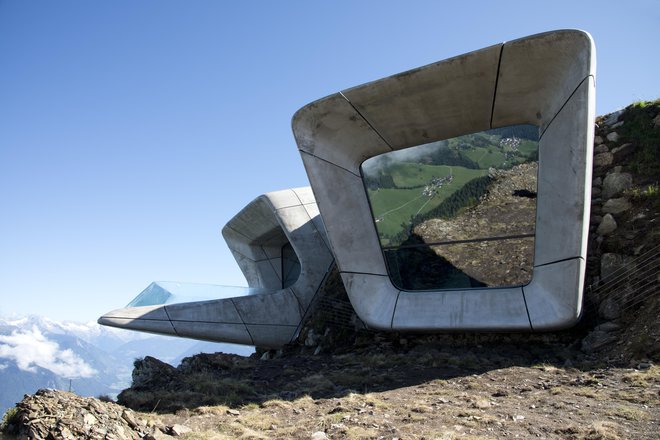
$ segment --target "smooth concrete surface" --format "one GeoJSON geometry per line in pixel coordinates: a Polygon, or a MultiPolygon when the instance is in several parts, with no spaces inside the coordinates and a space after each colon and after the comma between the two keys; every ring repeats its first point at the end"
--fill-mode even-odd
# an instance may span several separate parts
{"type": "Polygon", "coordinates": [[[590,34],[575,30],[562,30],[540,34],[501,44],[339,92],[303,107],[292,118],[293,131],[339,268],[355,311],[370,326],[381,329],[429,331],[437,330],[526,329],[547,330],[568,327],[577,321],[581,310],[583,265],[577,274],[560,263],[566,259],[586,260],[593,137],[595,82],[595,50],[590,34]],[[539,169],[534,272],[529,286],[491,290],[401,292],[390,282],[359,167],[366,159],[386,152],[514,124],[532,124],[539,127],[539,169]]]}
{"type": "Polygon", "coordinates": [[[122,328],[206,340],[245,344],[276,348],[288,343],[296,336],[304,316],[334,261],[311,188],[295,188],[265,194],[255,199],[231,219],[222,230],[222,234],[254,293],[243,296],[142,307],[128,307],[112,311],[99,318],[100,324],[122,328]],[[285,245],[291,245],[300,263],[300,275],[288,286],[283,286],[282,253],[285,245]]]}

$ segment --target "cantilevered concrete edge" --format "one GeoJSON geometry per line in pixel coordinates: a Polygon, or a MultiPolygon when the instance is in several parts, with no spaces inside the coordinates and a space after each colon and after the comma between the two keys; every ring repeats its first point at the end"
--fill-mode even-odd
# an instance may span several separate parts
{"type": "Polygon", "coordinates": [[[277,348],[288,343],[295,337],[311,303],[334,261],[326,241],[325,231],[311,190],[307,187],[271,192],[256,198],[230,220],[221,232],[252,289],[258,294],[211,300],[124,308],[107,313],[97,320],[103,325],[168,335],[277,348]],[[282,261],[284,249],[289,247],[296,253],[287,257],[293,260],[295,273],[286,281],[282,261]],[[299,261],[299,274],[296,265],[299,261]]]}
{"type": "Polygon", "coordinates": [[[305,106],[294,115],[292,125],[297,144],[327,230],[327,235],[350,299],[358,315],[371,327],[388,330],[552,330],[571,326],[578,320],[581,312],[590,201],[595,89],[595,52],[593,40],[587,32],[561,29],[500,44],[339,92],[305,106]],[[533,277],[528,285],[510,288],[411,292],[397,289],[389,278],[361,176],[360,166],[366,159],[384,153],[457,136],[515,124],[532,124],[539,127],[539,153],[538,196],[533,277]]]}

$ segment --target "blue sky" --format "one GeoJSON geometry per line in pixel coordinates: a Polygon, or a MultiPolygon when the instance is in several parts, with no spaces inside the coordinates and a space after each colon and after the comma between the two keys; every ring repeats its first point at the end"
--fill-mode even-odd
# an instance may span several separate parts
{"type": "Polygon", "coordinates": [[[659,1],[448,2],[432,1],[239,1],[0,1],[0,316],[38,314],[57,319],[90,320],[113,308],[124,306],[153,280],[246,285],[220,234],[221,227],[243,206],[263,192],[308,184],[289,125],[293,113],[305,104],[342,89],[504,41],[553,29],[578,28],[590,31],[597,45],[597,113],[607,113],[637,100],[659,97],[657,31],[660,24],[659,1]]]}

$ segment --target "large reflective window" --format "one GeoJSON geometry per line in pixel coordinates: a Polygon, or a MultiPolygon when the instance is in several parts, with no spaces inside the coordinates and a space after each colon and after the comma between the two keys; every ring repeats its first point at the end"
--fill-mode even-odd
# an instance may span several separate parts
{"type": "Polygon", "coordinates": [[[376,227],[392,281],[397,287],[407,290],[418,290],[525,285],[532,279],[537,184],[538,128],[530,125],[517,125],[462,136],[383,154],[369,159],[362,164],[362,174],[376,227]]]}

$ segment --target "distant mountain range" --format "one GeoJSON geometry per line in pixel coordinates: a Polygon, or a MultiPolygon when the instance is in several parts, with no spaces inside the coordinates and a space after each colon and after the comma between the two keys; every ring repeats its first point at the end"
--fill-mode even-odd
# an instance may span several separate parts
{"type": "Polygon", "coordinates": [[[41,388],[69,389],[82,396],[114,395],[130,385],[134,359],[150,355],[176,366],[184,357],[205,352],[216,352],[233,353],[247,356],[254,351],[253,347],[230,344],[203,342],[188,339],[153,335],[105,327],[94,323],[58,322],[38,315],[14,320],[0,319],[0,416],[22,398],[24,394],[30,394],[41,388]]]}

